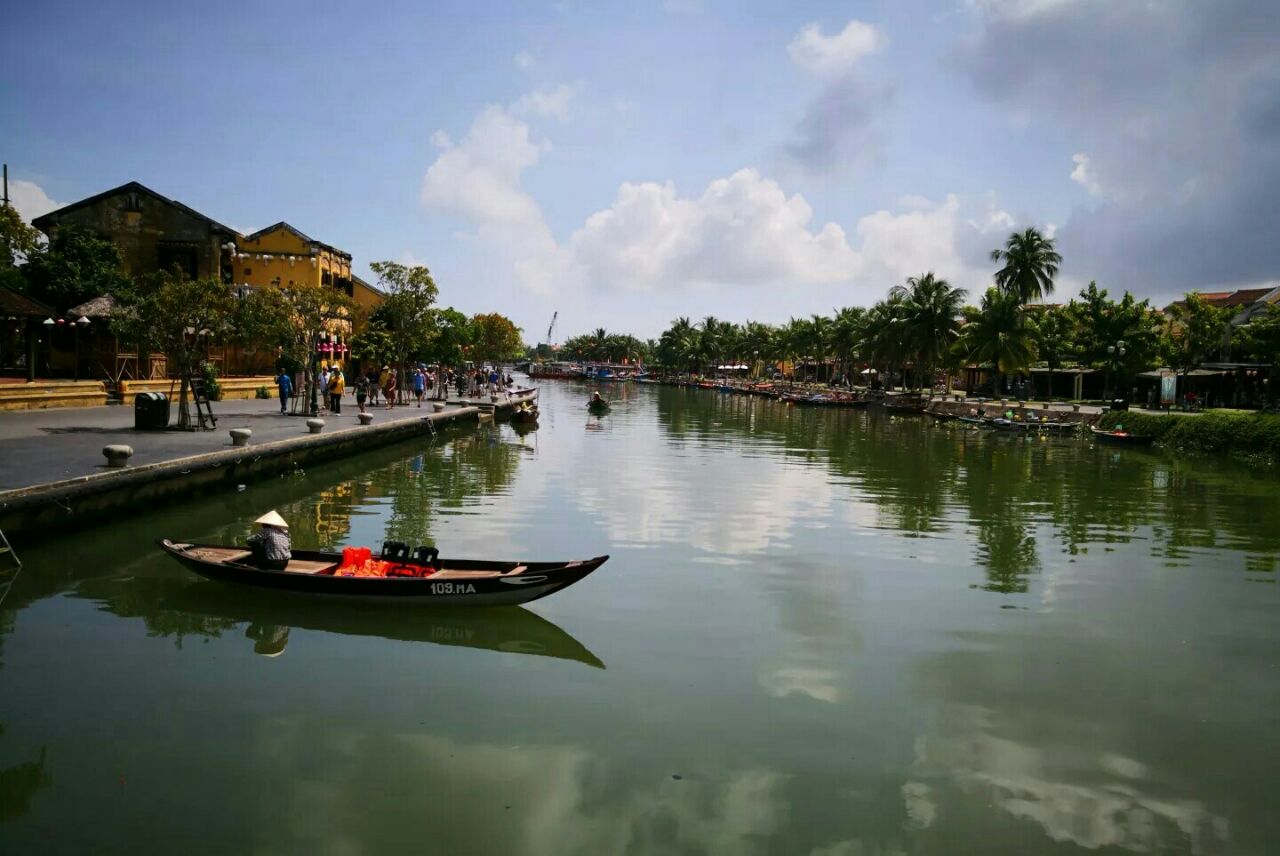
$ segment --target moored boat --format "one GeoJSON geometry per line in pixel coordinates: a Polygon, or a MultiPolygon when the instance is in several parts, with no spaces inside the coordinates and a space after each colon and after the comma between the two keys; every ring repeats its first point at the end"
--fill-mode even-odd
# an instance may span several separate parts
{"type": "Polygon", "coordinates": [[[1091,426],[1092,435],[1100,442],[1118,445],[1145,446],[1153,443],[1155,438],[1149,435],[1135,435],[1120,429],[1110,430],[1100,429],[1091,426]]]}
{"type": "Polygon", "coordinates": [[[422,547],[411,556],[406,545],[389,542],[376,559],[367,549],[351,548],[342,552],[295,550],[285,570],[267,570],[254,565],[251,550],[237,546],[196,544],[165,539],[157,542],[160,548],[190,570],[209,579],[310,594],[408,604],[415,603],[445,606],[494,606],[526,603],[549,595],[581,580],[609,559],[608,555],[567,562],[533,562],[426,559],[422,547]]]}

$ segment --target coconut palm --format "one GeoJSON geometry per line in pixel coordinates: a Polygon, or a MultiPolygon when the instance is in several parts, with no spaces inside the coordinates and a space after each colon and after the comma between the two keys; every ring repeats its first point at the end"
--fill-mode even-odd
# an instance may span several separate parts
{"type": "Polygon", "coordinates": [[[905,321],[905,299],[902,293],[891,290],[888,298],[875,304],[867,314],[864,348],[866,358],[875,365],[884,369],[885,382],[892,388],[893,370],[905,364],[909,354],[904,341],[905,321]]]}
{"type": "Polygon", "coordinates": [[[901,298],[904,323],[903,341],[915,364],[919,378],[931,387],[933,371],[952,347],[958,335],[960,313],[966,292],[929,272],[920,276],[909,278],[904,286],[895,286],[891,292],[901,298]]]}
{"type": "Polygon", "coordinates": [[[958,344],[967,360],[978,364],[990,366],[992,370],[992,394],[998,392],[997,381],[1000,375],[1021,371],[1029,367],[1036,355],[1033,329],[1028,323],[1020,300],[1014,295],[1006,293],[996,288],[989,288],[983,297],[980,308],[966,319],[958,344]]]}
{"type": "Polygon", "coordinates": [[[1045,238],[1036,228],[1029,228],[1022,232],[1011,234],[1003,249],[992,250],[991,261],[1004,263],[995,275],[995,282],[1003,292],[1014,296],[1023,304],[1038,301],[1053,291],[1055,278],[1062,260],[1060,254],[1056,252],[1053,238],[1045,238]]]}
{"type": "Polygon", "coordinates": [[[846,307],[836,311],[832,322],[831,345],[832,351],[840,362],[842,372],[847,378],[851,366],[863,347],[867,332],[867,310],[862,307],[846,307]]]}

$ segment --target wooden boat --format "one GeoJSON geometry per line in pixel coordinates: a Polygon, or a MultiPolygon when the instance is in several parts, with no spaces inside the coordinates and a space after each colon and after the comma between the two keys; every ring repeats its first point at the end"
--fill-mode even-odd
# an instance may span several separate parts
{"type": "Polygon", "coordinates": [[[608,412],[610,408],[610,403],[604,400],[594,401],[588,401],[587,407],[590,412],[598,415],[603,414],[608,412]]]}
{"type": "Polygon", "coordinates": [[[176,543],[166,539],[157,542],[159,547],[189,569],[209,579],[335,597],[448,606],[493,606],[522,604],[550,595],[586,577],[610,557],[606,556],[567,562],[531,562],[458,560],[440,559],[435,567],[400,556],[395,561],[400,565],[429,573],[423,576],[341,576],[335,574],[343,562],[343,553],[297,550],[285,570],[266,570],[253,565],[250,550],[235,546],[176,543]]]}
{"type": "Polygon", "coordinates": [[[915,398],[895,398],[885,397],[882,402],[882,405],[885,410],[899,415],[923,413],[926,403],[923,399],[915,398]]]}
{"type": "Polygon", "coordinates": [[[1117,445],[1146,446],[1154,442],[1154,436],[1138,435],[1131,434],[1122,430],[1105,430],[1090,426],[1090,430],[1095,438],[1100,442],[1117,445]]]}
{"type": "Polygon", "coordinates": [[[528,426],[537,424],[539,416],[539,410],[535,407],[524,408],[517,407],[512,410],[510,418],[513,424],[525,425],[528,426]]]}

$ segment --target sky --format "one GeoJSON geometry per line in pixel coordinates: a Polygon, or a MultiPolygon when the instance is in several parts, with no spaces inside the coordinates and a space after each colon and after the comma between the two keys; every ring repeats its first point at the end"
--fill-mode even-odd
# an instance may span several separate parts
{"type": "Polygon", "coordinates": [[[468,313],[500,311],[515,319],[529,343],[544,341],[553,312],[560,313],[554,341],[597,328],[655,338],[676,316],[774,322],[874,302],[907,277],[931,271],[979,297],[994,272],[989,255],[1014,230],[1034,226],[1053,234],[1064,259],[1054,300],[1067,300],[1092,279],[1115,295],[1127,289],[1160,305],[1182,292],[1264,285],[1280,277],[1280,18],[1273,0],[987,0],[741,3],[724,0],[457,2],[95,3],[50,1],[7,10],[0,61],[0,148],[15,205],[28,218],[134,179],[245,233],[284,220],[315,238],[353,253],[358,273],[382,258],[429,266],[443,303],[468,313]]]}

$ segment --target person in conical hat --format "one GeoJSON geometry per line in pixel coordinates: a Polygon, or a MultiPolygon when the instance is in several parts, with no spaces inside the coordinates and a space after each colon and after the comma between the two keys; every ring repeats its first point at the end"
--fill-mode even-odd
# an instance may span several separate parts
{"type": "Polygon", "coordinates": [[[291,558],[291,548],[288,524],[276,511],[272,510],[258,518],[255,523],[261,526],[261,530],[247,540],[257,566],[268,570],[285,570],[291,558]]]}

